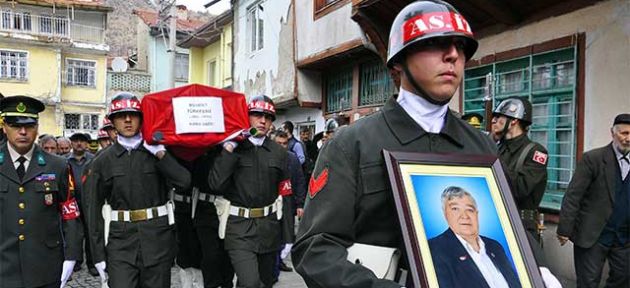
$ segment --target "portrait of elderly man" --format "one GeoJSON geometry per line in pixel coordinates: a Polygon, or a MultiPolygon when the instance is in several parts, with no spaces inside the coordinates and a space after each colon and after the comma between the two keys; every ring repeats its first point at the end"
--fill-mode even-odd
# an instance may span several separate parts
{"type": "Polygon", "coordinates": [[[479,235],[479,213],[476,201],[470,192],[456,186],[450,186],[443,191],[441,196],[442,208],[449,228],[439,235],[429,240],[429,245],[436,274],[440,287],[521,287],[520,283],[512,264],[500,243],[495,240],[479,235]]]}

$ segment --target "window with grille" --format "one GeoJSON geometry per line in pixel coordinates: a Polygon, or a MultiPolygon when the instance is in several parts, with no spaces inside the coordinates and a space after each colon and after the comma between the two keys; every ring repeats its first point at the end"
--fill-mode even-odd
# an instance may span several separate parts
{"type": "Polygon", "coordinates": [[[483,98],[485,93],[486,75],[492,73],[494,82],[493,89],[493,108],[502,100],[511,96],[517,96],[527,98],[533,105],[533,121],[529,131],[530,138],[546,147],[549,153],[548,166],[548,180],[545,194],[541,207],[559,210],[562,196],[567,187],[575,168],[575,161],[577,137],[576,126],[577,119],[576,98],[576,51],[574,47],[564,49],[532,55],[520,58],[467,69],[465,73],[463,109],[465,113],[477,112],[484,115],[484,105],[483,98]]]}
{"type": "Polygon", "coordinates": [[[176,54],[175,65],[175,78],[180,81],[188,81],[189,63],[189,54],[178,53],[176,54]]]}
{"type": "Polygon", "coordinates": [[[208,61],[207,64],[208,73],[207,71],[208,79],[208,85],[213,87],[217,84],[215,83],[216,67],[216,62],[214,59],[213,61],[208,61]]]}
{"type": "Polygon", "coordinates": [[[351,101],[352,93],[353,71],[352,67],[347,67],[335,71],[331,71],[326,78],[326,112],[335,112],[351,108],[352,104],[351,101]]]}
{"type": "Polygon", "coordinates": [[[247,15],[247,38],[249,41],[250,52],[254,52],[263,49],[264,45],[264,21],[263,16],[264,16],[262,4],[263,4],[263,1],[259,1],[253,5],[248,8],[247,15]]]}
{"type": "Polygon", "coordinates": [[[360,65],[360,85],[359,104],[360,106],[377,105],[385,103],[387,99],[393,95],[396,91],[394,84],[390,76],[389,71],[380,60],[374,60],[360,65]]]}
{"type": "Polygon", "coordinates": [[[96,87],[96,83],[95,79],[96,75],[96,62],[92,61],[72,59],[66,59],[66,72],[67,80],[66,84],[70,86],[96,87]]]}
{"type": "Polygon", "coordinates": [[[12,80],[27,81],[28,65],[28,53],[26,52],[18,51],[0,50],[0,80],[12,80]]]}
{"type": "Polygon", "coordinates": [[[99,126],[99,116],[96,114],[65,114],[64,116],[65,120],[65,124],[64,128],[67,130],[87,130],[94,131],[98,130],[99,126]]]}

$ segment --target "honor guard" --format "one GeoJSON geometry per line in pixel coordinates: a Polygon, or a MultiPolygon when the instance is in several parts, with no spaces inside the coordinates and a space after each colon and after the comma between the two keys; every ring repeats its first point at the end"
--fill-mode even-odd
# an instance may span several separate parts
{"type": "MultiPolygon", "coordinates": [[[[464,17],[448,3],[440,1],[416,1],[403,8],[395,19],[390,34],[387,66],[401,77],[400,94],[389,99],[381,110],[337,131],[334,137],[323,147],[309,183],[309,189],[304,213],[292,254],[296,269],[309,287],[411,287],[412,283],[403,279],[380,279],[366,267],[347,260],[349,247],[356,244],[402,249],[399,268],[409,270],[396,207],[384,161],[383,150],[394,151],[434,153],[496,154],[496,145],[486,136],[463,121],[448,108],[448,104],[462,81],[465,62],[472,57],[478,45],[464,17]]],[[[378,257],[376,261],[386,263],[390,260],[374,253],[375,249],[361,255],[365,257],[378,257]]]]}
{"type": "Polygon", "coordinates": [[[280,220],[282,216],[282,196],[292,195],[290,178],[287,168],[287,151],[265,136],[275,118],[275,107],[273,102],[268,96],[254,96],[248,105],[249,119],[253,134],[235,147],[235,143],[230,142],[224,143],[224,148],[216,159],[208,178],[210,189],[223,191],[225,198],[216,203],[221,220],[219,234],[225,236],[225,247],[229,255],[238,279],[238,287],[256,288],[263,287],[272,287],[273,277],[272,272],[276,259],[276,254],[280,248],[281,230],[280,220]]]}
{"type": "Polygon", "coordinates": [[[186,189],[190,184],[190,175],[162,145],[151,145],[143,141],[141,132],[142,114],[139,100],[131,93],[121,92],[113,97],[108,116],[118,133],[117,142],[94,158],[86,175],[86,183],[88,206],[87,218],[93,258],[99,273],[105,277],[105,268],[107,269],[109,287],[170,287],[171,282],[170,271],[176,252],[173,205],[169,198],[167,183],[176,189],[186,189]],[[102,208],[106,200],[112,210],[102,208]],[[104,222],[108,217],[109,223],[104,222]]]}
{"type": "Polygon", "coordinates": [[[0,146],[0,288],[35,287],[56,288],[65,285],[81,252],[82,225],[79,218],[80,212],[74,196],[74,181],[65,160],[45,152],[34,144],[38,131],[38,114],[46,108],[39,100],[25,96],[5,97],[0,103],[1,116],[4,120],[3,129],[8,141],[0,146]]]}
{"type": "Polygon", "coordinates": [[[180,274],[182,287],[228,288],[233,287],[234,271],[228,255],[224,248],[224,240],[219,238],[218,232],[219,224],[219,218],[214,204],[217,198],[222,197],[222,192],[210,190],[208,183],[208,174],[215,158],[223,149],[217,145],[198,158],[191,161],[179,160],[180,163],[190,171],[192,179],[191,187],[174,195],[178,250],[176,262],[181,269],[180,274]]]}
{"type": "Polygon", "coordinates": [[[492,136],[498,142],[499,152],[499,157],[502,163],[515,201],[525,228],[532,233],[535,239],[540,240],[540,232],[538,228],[543,229],[542,224],[539,228],[538,214],[537,210],[546,188],[547,178],[547,165],[548,157],[547,150],[540,144],[529,139],[527,133],[532,122],[532,105],[528,100],[514,97],[503,100],[496,108],[493,113],[492,126],[492,136]]]}

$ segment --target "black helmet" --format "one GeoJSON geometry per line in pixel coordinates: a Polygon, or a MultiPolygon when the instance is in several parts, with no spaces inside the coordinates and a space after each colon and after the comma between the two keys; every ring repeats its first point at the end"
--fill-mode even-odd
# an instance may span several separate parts
{"type": "Polygon", "coordinates": [[[267,114],[271,116],[273,121],[275,121],[276,115],[275,109],[275,105],[272,99],[265,95],[258,95],[252,97],[248,105],[248,113],[254,112],[258,112],[267,114]]]}
{"type": "Polygon", "coordinates": [[[493,112],[493,115],[501,115],[512,118],[520,120],[526,124],[526,125],[530,125],[532,122],[532,107],[531,103],[527,100],[522,98],[516,97],[507,98],[500,102],[493,112]]]}
{"type": "Polygon", "coordinates": [[[142,114],[140,101],[134,94],[127,92],[120,92],[113,97],[111,101],[109,115],[108,113],[107,118],[111,121],[117,113],[128,112],[133,112],[137,113],[142,114]]]}
{"type": "Polygon", "coordinates": [[[394,21],[390,31],[388,52],[387,59],[387,66],[391,68],[395,63],[399,61],[399,57],[407,47],[431,38],[459,36],[465,39],[465,46],[464,51],[467,61],[473,56],[478,47],[478,42],[473,38],[473,34],[469,24],[459,12],[452,6],[448,3],[437,0],[435,1],[417,1],[408,5],[399,12],[394,21]]]}

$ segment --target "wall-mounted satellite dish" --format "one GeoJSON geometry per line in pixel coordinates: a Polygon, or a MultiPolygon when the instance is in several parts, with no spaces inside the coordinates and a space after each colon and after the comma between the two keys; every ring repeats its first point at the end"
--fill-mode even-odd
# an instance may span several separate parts
{"type": "Polygon", "coordinates": [[[126,72],[128,68],[128,64],[126,60],[122,57],[115,57],[112,62],[112,70],[115,72],[126,72]]]}

